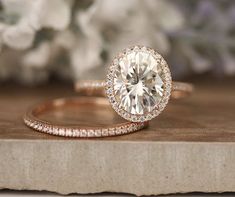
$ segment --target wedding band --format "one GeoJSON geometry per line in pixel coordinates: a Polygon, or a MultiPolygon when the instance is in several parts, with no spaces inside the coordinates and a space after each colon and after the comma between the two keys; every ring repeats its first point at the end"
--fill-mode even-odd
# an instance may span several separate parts
{"type": "Polygon", "coordinates": [[[147,126],[147,122],[137,123],[126,121],[119,123],[106,126],[95,126],[83,127],[76,125],[66,126],[62,124],[53,123],[40,118],[40,115],[49,111],[57,109],[62,109],[67,106],[77,106],[75,107],[84,106],[92,106],[96,107],[99,106],[103,107],[105,106],[109,106],[109,102],[105,98],[97,97],[78,97],[74,98],[69,98],[57,99],[41,103],[35,106],[28,110],[24,116],[23,120],[27,126],[36,130],[42,132],[54,135],[70,137],[79,137],[83,138],[94,137],[101,137],[121,135],[130,133],[141,129],[147,126]]]}
{"type": "Polygon", "coordinates": [[[151,120],[160,114],[166,106],[170,97],[176,99],[185,97],[192,93],[193,89],[193,85],[188,83],[178,82],[172,82],[172,79],[169,67],[167,63],[160,54],[151,48],[139,46],[136,46],[125,49],[116,56],[109,67],[107,76],[105,81],[80,81],[76,83],[75,88],[77,92],[86,94],[87,95],[106,95],[112,107],[120,116],[129,121],[134,122],[143,122],[151,120]]]}

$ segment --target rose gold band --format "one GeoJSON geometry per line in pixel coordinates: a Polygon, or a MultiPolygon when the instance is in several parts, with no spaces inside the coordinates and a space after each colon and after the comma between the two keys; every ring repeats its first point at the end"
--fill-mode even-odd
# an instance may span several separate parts
{"type": "Polygon", "coordinates": [[[107,99],[98,97],[78,97],[76,98],[71,98],[57,99],[39,104],[32,108],[27,111],[24,117],[24,121],[26,125],[38,131],[54,135],[70,137],[100,137],[120,135],[130,133],[139,130],[143,128],[147,125],[147,122],[137,123],[129,122],[124,120],[124,123],[115,124],[103,127],[98,126],[90,127],[82,127],[78,125],[69,126],[65,126],[56,124],[40,119],[38,116],[50,110],[58,108],[62,108],[67,106],[71,106],[92,105],[96,106],[99,105],[104,106],[108,106],[109,104],[107,99]]]}
{"type": "MultiPolygon", "coordinates": [[[[105,96],[105,82],[101,80],[83,80],[85,81],[80,81],[75,84],[75,91],[86,95],[90,95],[105,96]]],[[[191,94],[193,90],[193,85],[189,83],[179,82],[174,82],[173,81],[172,86],[171,98],[178,99],[178,98],[182,98],[191,94]]]]}

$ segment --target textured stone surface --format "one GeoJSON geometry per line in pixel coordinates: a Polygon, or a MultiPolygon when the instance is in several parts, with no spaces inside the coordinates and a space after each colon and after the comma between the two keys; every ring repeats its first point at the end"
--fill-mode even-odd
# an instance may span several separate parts
{"type": "MultiPolygon", "coordinates": [[[[63,194],[72,193],[94,193],[106,191],[132,193],[138,195],[180,193],[197,191],[204,192],[216,192],[235,191],[235,118],[234,114],[235,104],[235,92],[231,91],[234,83],[197,85],[195,96],[183,101],[172,102],[163,114],[153,121],[148,129],[132,134],[118,137],[103,138],[99,140],[92,139],[88,140],[77,140],[51,136],[34,131],[24,126],[22,120],[22,115],[28,106],[43,99],[73,95],[72,90],[65,87],[58,86],[34,89],[24,89],[17,87],[1,87],[0,104],[0,188],[55,191],[63,194]]],[[[85,109],[67,111],[67,115],[53,121],[63,121],[71,123],[89,124],[89,121],[101,125],[121,121],[110,108],[95,111],[89,108],[89,114],[85,109]]],[[[46,118],[52,118],[54,114],[46,114],[46,118]]]]}
{"type": "Polygon", "coordinates": [[[142,142],[121,142],[117,143],[113,141],[74,141],[54,140],[48,141],[29,140],[23,143],[18,140],[7,140],[1,142],[0,147],[1,162],[0,175],[1,173],[0,184],[1,188],[42,190],[55,191],[63,194],[74,193],[96,193],[105,191],[131,193],[139,195],[161,194],[170,193],[199,191],[210,192],[235,191],[235,147],[234,143],[220,144],[222,143],[184,143],[160,142],[156,143],[142,142]]]}

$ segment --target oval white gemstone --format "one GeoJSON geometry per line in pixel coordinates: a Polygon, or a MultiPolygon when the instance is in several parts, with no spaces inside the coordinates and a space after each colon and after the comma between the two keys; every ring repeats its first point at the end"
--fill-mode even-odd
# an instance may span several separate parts
{"type": "Polygon", "coordinates": [[[114,91],[115,97],[118,103],[119,103],[119,107],[124,108],[128,112],[132,114],[143,114],[152,111],[160,101],[163,95],[163,86],[164,84],[162,78],[162,68],[159,62],[155,59],[151,53],[144,51],[134,52],[134,51],[122,57],[119,61],[118,66],[114,74],[114,91]]]}

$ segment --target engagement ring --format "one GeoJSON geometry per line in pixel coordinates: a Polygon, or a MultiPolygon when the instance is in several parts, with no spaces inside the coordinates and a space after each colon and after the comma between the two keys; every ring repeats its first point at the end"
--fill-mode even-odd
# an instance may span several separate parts
{"type": "Polygon", "coordinates": [[[133,46],[135,47],[128,48],[119,53],[114,59],[109,67],[106,81],[79,81],[75,87],[77,92],[93,95],[96,94],[106,95],[113,109],[123,118],[132,122],[143,122],[151,120],[160,114],[166,106],[170,97],[175,98],[181,98],[190,94],[194,88],[190,83],[172,82],[171,74],[167,63],[161,55],[151,48],[139,46],[133,46]]]}

